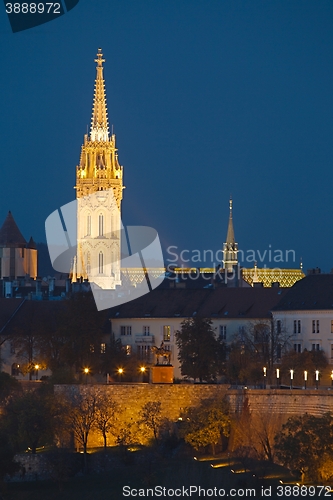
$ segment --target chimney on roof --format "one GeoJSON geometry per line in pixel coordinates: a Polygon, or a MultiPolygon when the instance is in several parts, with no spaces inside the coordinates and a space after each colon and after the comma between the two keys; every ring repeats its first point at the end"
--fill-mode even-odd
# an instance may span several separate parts
{"type": "Polygon", "coordinates": [[[321,274],[321,269],[317,267],[316,268],[310,269],[307,270],[307,275],[321,274]]]}

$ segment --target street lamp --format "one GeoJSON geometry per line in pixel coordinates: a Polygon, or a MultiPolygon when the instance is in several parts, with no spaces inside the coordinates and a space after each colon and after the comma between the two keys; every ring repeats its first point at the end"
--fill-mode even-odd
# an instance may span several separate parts
{"type": "Polygon", "coordinates": [[[319,370],[316,370],[315,372],[316,386],[317,391],[318,389],[319,373],[319,370]]]}
{"type": "Polygon", "coordinates": [[[264,386],[264,389],[266,389],[266,380],[267,370],[265,366],[263,368],[264,386]]]}
{"type": "Polygon", "coordinates": [[[308,373],[305,369],[304,374],[304,387],[306,390],[307,383],[307,379],[308,373]]]}
{"type": "Polygon", "coordinates": [[[290,389],[294,388],[293,387],[293,381],[294,375],[294,371],[292,368],[290,371],[290,380],[291,378],[290,389]]]}
{"type": "Polygon", "coordinates": [[[85,367],[87,368],[84,368],[84,372],[86,376],[85,378],[86,386],[87,384],[87,380],[89,372],[89,368],[85,367]]]}
{"type": "Polygon", "coordinates": [[[280,370],[278,367],[276,370],[277,388],[279,386],[280,370]]]}
{"type": "Polygon", "coordinates": [[[36,380],[38,380],[38,372],[39,366],[37,363],[34,367],[36,371],[36,380]]]}
{"type": "Polygon", "coordinates": [[[144,375],[146,371],[146,367],[142,366],[140,368],[141,375],[142,373],[142,383],[144,380],[144,375]]]}
{"type": "Polygon", "coordinates": [[[119,368],[118,371],[119,378],[119,382],[121,382],[121,378],[124,371],[123,368],[119,368]]]}

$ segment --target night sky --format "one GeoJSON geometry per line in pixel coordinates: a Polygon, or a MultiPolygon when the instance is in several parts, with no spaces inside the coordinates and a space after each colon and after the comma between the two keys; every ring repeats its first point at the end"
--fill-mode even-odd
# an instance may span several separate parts
{"type": "Polygon", "coordinates": [[[220,249],[226,238],[230,193],[233,197],[235,236],[243,251],[295,250],[296,262],[278,263],[265,261],[269,267],[298,267],[301,256],[305,269],[317,266],[328,273],[333,266],[333,168],[333,2],[319,0],[307,1],[167,0],[81,0],[75,8],[57,20],[33,29],[13,34],[2,3],[0,13],[1,52],[1,166],[0,225],[10,209],[26,240],[32,235],[36,241],[45,241],[44,221],[51,212],[74,199],[75,168],[78,163],[83,136],[90,124],[97,48],[102,47],[105,60],[105,74],[110,124],[114,124],[120,161],[124,168],[123,223],[131,225],[148,225],[158,230],[167,259],[169,245],[188,250],[220,249]]]}

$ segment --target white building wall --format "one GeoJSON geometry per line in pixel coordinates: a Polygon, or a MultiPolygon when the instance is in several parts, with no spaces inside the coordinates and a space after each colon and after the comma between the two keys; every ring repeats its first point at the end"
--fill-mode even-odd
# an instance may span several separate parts
{"type": "Polygon", "coordinates": [[[333,364],[333,310],[322,310],[320,311],[283,311],[273,312],[274,321],[281,321],[281,326],[290,338],[291,348],[297,350],[299,345],[301,350],[312,350],[313,348],[323,350],[329,361],[333,364]],[[296,333],[294,333],[295,323],[296,320],[296,333]],[[318,332],[317,324],[320,327],[318,332]],[[299,323],[300,321],[300,333],[299,330],[299,323]]]}
{"type": "MultiPolygon", "coordinates": [[[[174,374],[175,378],[182,378],[178,356],[178,350],[175,339],[175,332],[181,329],[181,323],[185,318],[154,318],[148,317],[146,318],[136,318],[122,319],[112,318],[112,330],[116,339],[120,338],[124,346],[130,346],[129,350],[134,354],[138,352],[138,346],[160,346],[163,339],[164,326],[170,326],[170,341],[164,340],[165,347],[170,345],[171,355],[171,362],[174,367],[174,374]],[[131,334],[121,335],[121,327],[130,327],[131,334]],[[149,335],[145,331],[144,327],[149,327],[149,335]]],[[[264,323],[270,326],[270,322],[267,318],[263,319],[243,319],[220,318],[216,319],[212,319],[212,325],[216,332],[217,337],[220,333],[220,326],[226,326],[226,342],[230,343],[234,340],[235,336],[241,332],[241,329],[249,329],[255,325],[264,323]]],[[[151,356],[150,362],[155,362],[153,356],[151,356]]],[[[128,328],[124,330],[129,332],[128,328]]]]}

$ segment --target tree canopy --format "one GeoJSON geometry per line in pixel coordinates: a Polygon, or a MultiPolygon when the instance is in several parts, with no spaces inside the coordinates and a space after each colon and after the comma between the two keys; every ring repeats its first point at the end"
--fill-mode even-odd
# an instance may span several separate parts
{"type": "Polygon", "coordinates": [[[178,358],[180,362],[182,375],[195,379],[199,379],[199,382],[216,380],[216,376],[220,370],[221,352],[223,348],[222,342],[216,336],[215,331],[212,326],[212,320],[198,317],[185,319],[181,324],[181,329],[175,332],[176,342],[179,351],[178,358]]]}
{"type": "Polygon", "coordinates": [[[324,415],[319,417],[307,414],[300,416],[294,416],[289,418],[275,438],[275,444],[276,454],[281,463],[292,470],[298,470],[304,476],[311,480],[319,480],[319,470],[324,466],[324,462],[329,457],[333,458],[331,449],[333,442],[333,416],[330,412],[324,415]]]}

